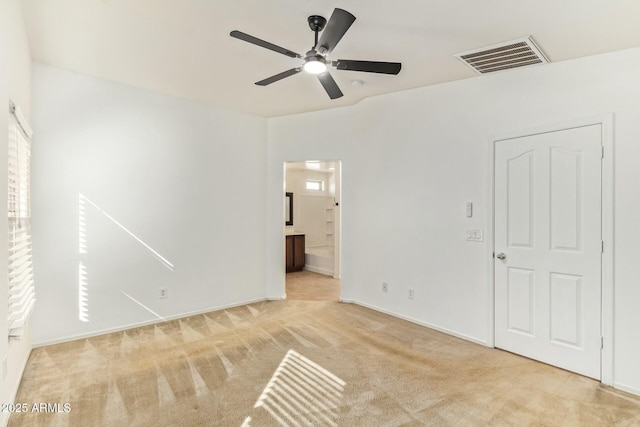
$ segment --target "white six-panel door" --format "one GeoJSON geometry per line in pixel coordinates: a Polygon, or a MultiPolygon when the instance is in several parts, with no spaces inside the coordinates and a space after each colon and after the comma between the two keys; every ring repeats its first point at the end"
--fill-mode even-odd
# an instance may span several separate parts
{"type": "Polygon", "coordinates": [[[495,345],[500,348],[597,379],[601,377],[601,258],[602,254],[601,207],[602,142],[601,124],[503,140],[495,142],[494,268],[495,288],[495,345]]]}

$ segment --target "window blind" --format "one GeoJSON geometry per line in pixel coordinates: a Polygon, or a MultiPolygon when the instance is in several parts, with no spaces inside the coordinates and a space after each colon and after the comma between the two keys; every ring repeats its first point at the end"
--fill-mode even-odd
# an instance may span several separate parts
{"type": "Polygon", "coordinates": [[[8,145],[8,282],[9,289],[8,308],[8,319],[9,337],[18,338],[23,335],[25,325],[35,305],[35,294],[32,270],[32,254],[30,220],[30,168],[31,146],[30,141],[31,131],[18,107],[14,105],[10,105],[8,145]]]}

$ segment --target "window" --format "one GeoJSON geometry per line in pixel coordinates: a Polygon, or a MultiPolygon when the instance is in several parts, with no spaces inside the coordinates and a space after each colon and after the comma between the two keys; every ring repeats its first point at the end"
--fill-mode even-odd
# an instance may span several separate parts
{"type": "Polygon", "coordinates": [[[306,180],[306,188],[307,190],[316,191],[324,191],[324,181],[316,180],[306,180]]]}
{"type": "Polygon", "coordinates": [[[11,103],[10,108],[8,144],[8,278],[9,287],[8,316],[9,337],[16,338],[22,336],[25,325],[33,309],[35,301],[32,267],[30,218],[30,166],[31,148],[30,139],[32,132],[18,107],[11,103]]]}

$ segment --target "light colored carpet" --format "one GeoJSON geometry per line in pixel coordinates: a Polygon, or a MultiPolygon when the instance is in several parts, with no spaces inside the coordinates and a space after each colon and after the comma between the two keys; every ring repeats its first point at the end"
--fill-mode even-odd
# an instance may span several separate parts
{"type": "Polygon", "coordinates": [[[302,271],[298,272],[286,273],[286,294],[288,300],[326,301],[339,301],[340,295],[340,280],[332,277],[308,271],[302,271]]]}
{"type": "Polygon", "coordinates": [[[438,426],[530,425],[571,426],[640,425],[640,398],[602,385],[590,379],[507,353],[477,345],[358,306],[334,302],[276,301],[249,305],[34,350],[28,363],[16,402],[70,403],[70,413],[16,413],[11,416],[9,426],[261,426],[280,425],[403,426],[433,425],[438,426]]]}

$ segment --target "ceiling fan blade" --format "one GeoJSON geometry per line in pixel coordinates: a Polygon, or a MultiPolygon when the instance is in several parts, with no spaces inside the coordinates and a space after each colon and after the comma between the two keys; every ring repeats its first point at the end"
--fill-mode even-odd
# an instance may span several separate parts
{"type": "Polygon", "coordinates": [[[325,72],[317,75],[319,80],[324,88],[331,99],[335,99],[344,96],[337,84],[333,78],[328,72],[325,72]]]}
{"type": "Polygon", "coordinates": [[[356,19],[352,14],[342,9],[335,8],[321,35],[320,39],[317,44],[316,49],[319,53],[324,55],[332,52],[335,47],[356,19]]]}
{"type": "Polygon", "coordinates": [[[303,57],[299,54],[284,48],[260,39],[242,32],[235,30],[230,32],[230,36],[259,46],[293,58],[301,58],[303,57]]]}
{"type": "Polygon", "coordinates": [[[285,78],[296,74],[302,71],[302,67],[298,67],[283,72],[257,82],[254,84],[261,86],[265,86],[278,81],[285,78]]]}
{"type": "Polygon", "coordinates": [[[339,70],[343,70],[367,72],[375,73],[392,74],[397,75],[401,69],[401,64],[402,63],[369,61],[353,60],[347,60],[339,59],[336,61],[332,61],[332,65],[339,70]]]}

